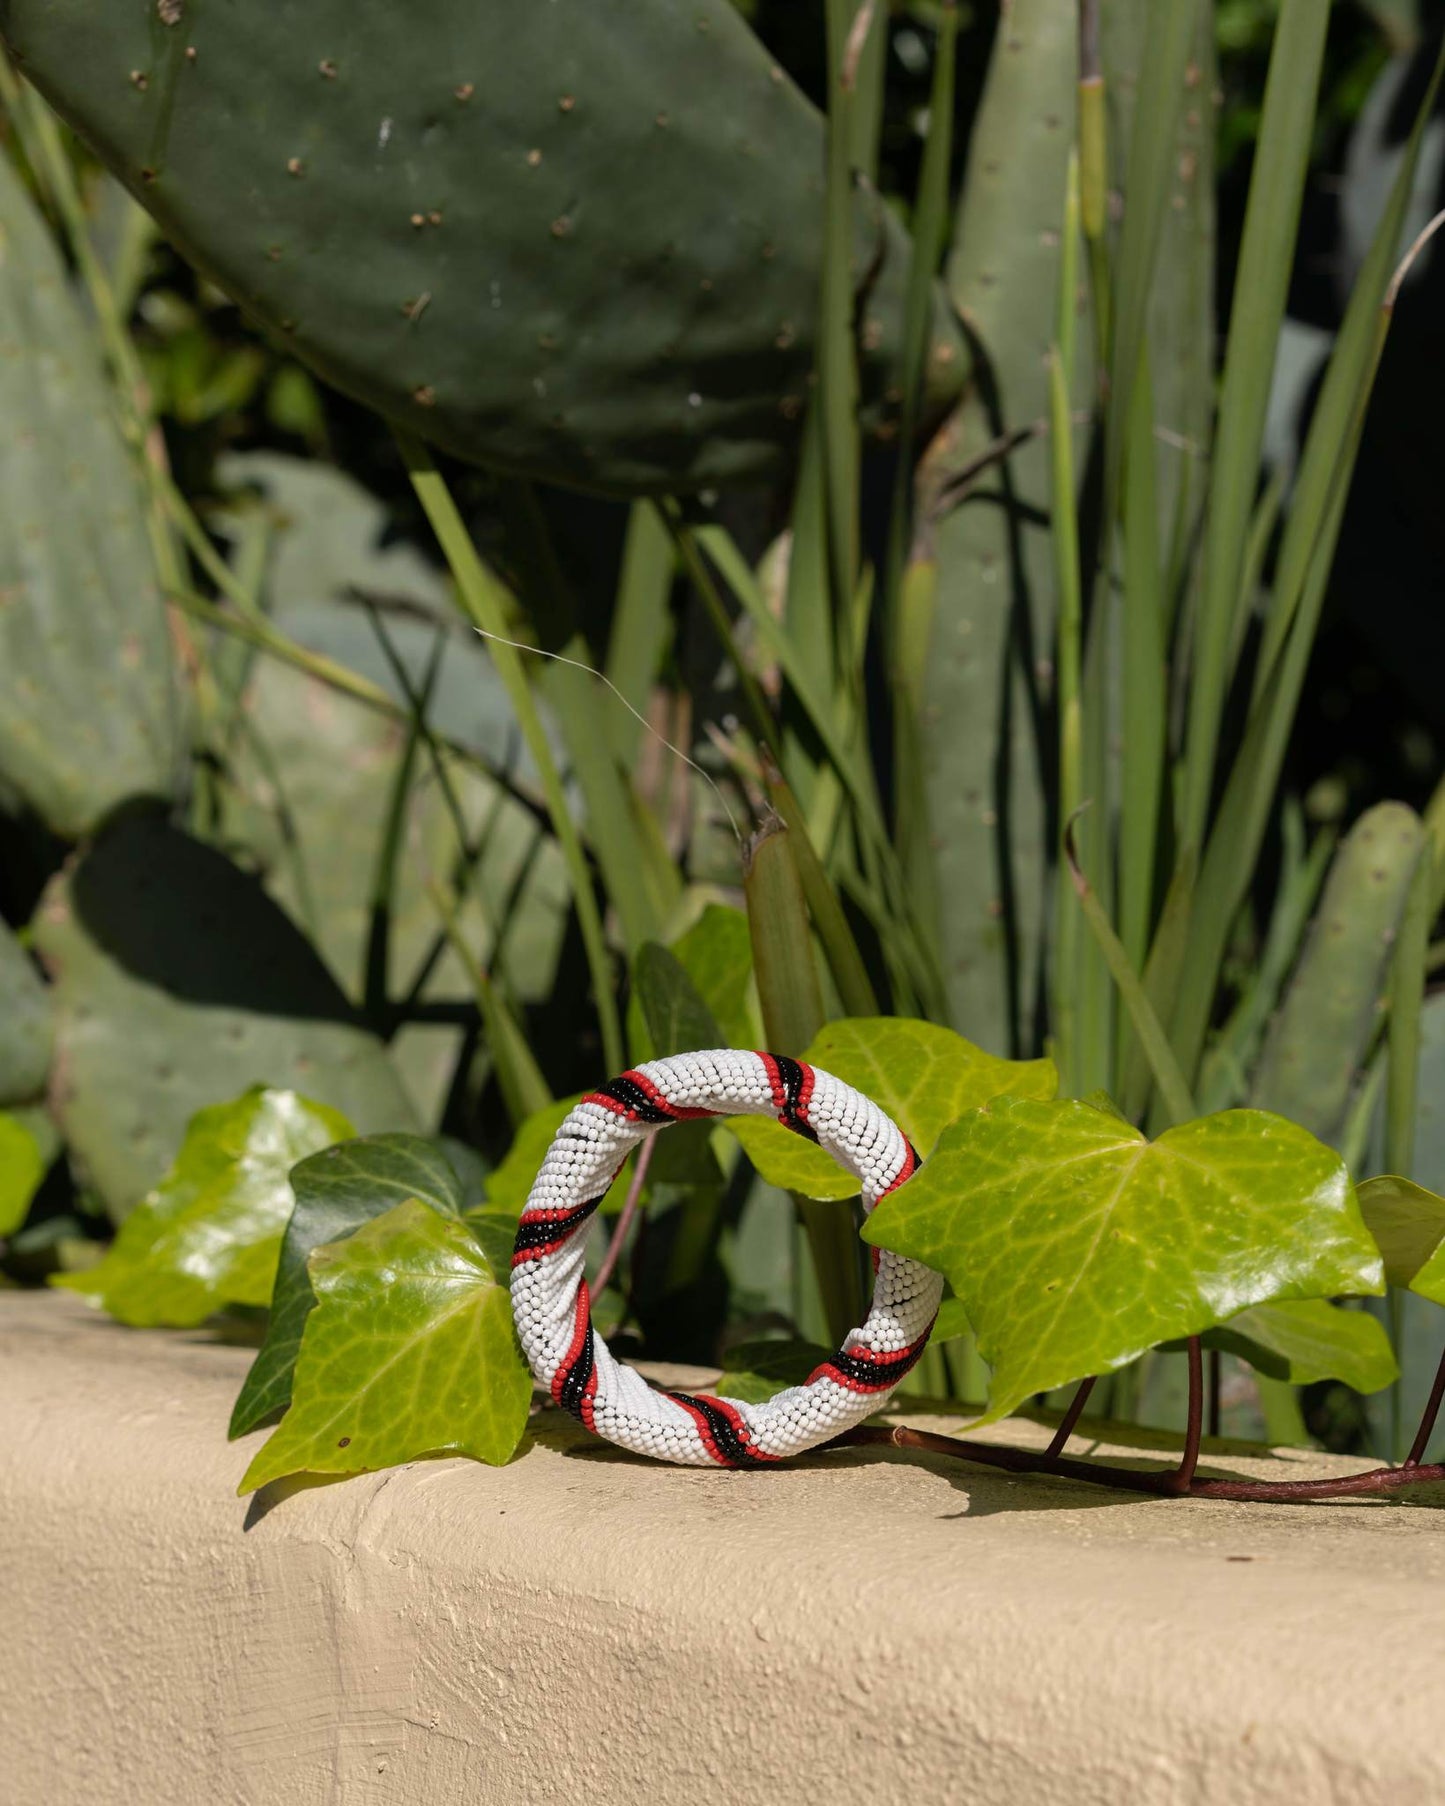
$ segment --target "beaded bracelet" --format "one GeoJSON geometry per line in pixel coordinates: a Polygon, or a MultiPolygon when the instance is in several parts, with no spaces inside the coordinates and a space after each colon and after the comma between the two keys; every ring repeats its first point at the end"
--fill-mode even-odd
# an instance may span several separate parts
{"type": "Polygon", "coordinates": [[[892,1120],[867,1097],[825,1071],[767,1053],[720,1050],[685,1054],[640,1065],[585,1096],[564,1120],[544,1160],[520,1221],[512,1262],[511,1291],[517,1334],[536,1380],[591,1431],[634,1452],[686,1465],[758,1466],[795,1455],[830,1439],[877,1411],[921,1357],[941,1301],[943,1278],[928,1267],[885,1251],[875,1257],[875,1286],[867,1318],[807,1380],[761,1403],[658,1390],[613,1356],[592,1328],[584,1264],[591,1219],[631,1149],[646,1135],[674,1121],[745,1114],[773,1115],[788,1128],[814,1141],[859,1180],[865,1212],[912,1175],[920,1158],[892,1120]]]}

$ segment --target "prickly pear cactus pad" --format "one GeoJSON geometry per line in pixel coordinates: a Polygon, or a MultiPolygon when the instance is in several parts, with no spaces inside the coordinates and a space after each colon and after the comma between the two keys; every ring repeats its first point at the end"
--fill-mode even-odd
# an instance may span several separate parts
{"type": "Polygon", "coordinates": [[[50,1061],[53,1029],[50,1000],[46,988],[19,939],[0,921],[0,1107],[37,1098],[44,1087],[50,1061]]]}
{"type": "Polygon", "coordinates": [[[56,989],[57,1021],[51,1104],[88,1181],[118,1222],[170,1167],[194,1112],[263,1083],[297,1090],[343,1113],[363,1132],[416,1129],[416,1116],[380,1042],[357,1023],[354,1012],[310,945],[247,873],[156,815],[131,813],[119,819],[46,891],[36,923],[36,943],[56,989]]]}
{"type": "MultiPolygon", "coordinates": [[[[500,0],[409,6],[353,0],[0,0],[0,34],[29,77],[151,211],[182,250],[332,383],[459,456],[552,480],[621,492],[675,491],[768,478],[794,441],[811,371],[821,256],[824,124],[726,0],[500,0]]],[[[876,422],[895,376],[910,244],[873,198],[859,194],[855,235],[866,407],[876,422]]],[[[961,342],[941,303],[930,367],[943,400],[962,376],[961,342]]]]}
{"type": "Polygon", "coordinates": [[[81,836],[118,803],[134,795],[168,795],[184,765],[186,736],[169,635],[146,536],[143,495],[114,417],[92,325],[82,317],[53,238],[9,160],[0,155],[0,780],[63,837],[81,836]]]}

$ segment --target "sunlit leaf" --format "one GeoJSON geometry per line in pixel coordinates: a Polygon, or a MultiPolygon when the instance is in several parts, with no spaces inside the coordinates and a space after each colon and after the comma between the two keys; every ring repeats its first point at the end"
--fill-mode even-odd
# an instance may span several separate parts
{"type": "Polygon", "coordinates": [[[265,1305],[270,1301],[281,1243],[293,1202],[288,1174],[298,1160],[352,1134],[351,1126],[339,1112],[286,1091],[255,1087],[231,1102],[202,1109],[192,1117],[178,1157],[167,1176],[124,1221],[107,1256],[93,1269],[57,1277],[53,1283],[96,1298],[112,1317],[134,1326],[195,1326],[226,1304],[265,1305]]]}
{"type": "Polygon", "coordinates": [[[307,1262],[314,1248],[339,1241],[407,1199],[417,1199],[444,1216],[459,1216],[467,1200],[450,1160],[438,1144],[407,1134],[386,1134],[343,1141],[298,1163],[289,1176],[295,1200],[282,1243],[267,1334],[235,1403],[230,1426],[231,1437],[246,1433],[289,1402],[294,1369],[307,1318],[315,1302],[307,1262]]]}
{"type": "Polygon", "coordinates": [[[11,1235],[23,1224],[33,1197],[44,1175],[45,1164],[41,1148],[29,1129],[12,1115],[0,1112],[0,1237],[11,1235]]]}
{"type": "Polygon", "coordinates": [[[1039,1102],[1007,1096],[967,1115],[950,1127],[922,1171],[880,1204],[864,1228],[865,1239],[931,1265],[949,1277],[994,1372],[989,1419],[1002,1417],[1035,1392],[1119,1367],[1159,1342],[1212,1329],[1249,1307],[1277,1300],[1381,1292],[1384,1274],[1341,1159],[1300,1127],[1261,1111],[1233,1111],[1183,1124],[1151,1143],[1125,1123],[1080,1101],[1039,1102]]]}
{"type": "Polygon", "coordinates": [[[306,1323],[288,1414],[252,1461],[240,1485],[242,1494],[294,1472],[349,1473],[389,1467],[428,1452],[453,1451],[499,1465],[510,1457],[524,1433],[532,1381],[515,1341],[508,1289],[497,1278],[467,1225],[411,1198],[341,1241],[313,1251],[308,1267],[317,1302],[306,1323]]]}
{"type": "Polygon", "coordinates": [[[1218,1327],[1203,1333],[1204,1346],[1235,1354],[1267,1377],[1298,1385],[1336,1378],[1361,1393],[1376,1392],[1399,1378],[1398,1363],[1381,1323],[1365,1312],[1341,1308],[1322,1298],[1275,1302],[1250,1308],[1218,1327]]]}
{"type": "MultiPolygon", "coordinates": [[[[1049,1060],[1014,1062],[989,1055],[949,1029],[912,1019],[876,1018],[833,1021],[822,1029],[803,1057],[869,1096],[894,1119],[926,1159],[946,1125],[964,1113],[1004,1093],[1032,1098],[1053,1098],[1058,1088],[1057,1072],[1049,1060]]],[[[727,1121],[760,1174],[771,1184],[818,1199],[842,1199],[855,1195],[859,1186],[826,1153],[769,1118],[753,1117],[727,1121]]]]}
{"type": "Polygon", "coordinates": [[[858,1195],[860,1182],[836,1163],[826,1152],[768,1117],[737,1117],[727,1119],[726,1127],[734,1133],[758,1173],[768,1184],[818,1200],[844,1200],[858,1195]]]}
{"type": "Polygon", "coordinates": [[[1359,1187],[1359,1201],[1367,1224],[1382,1253],[1386,1276],[1390,1283],[1411,1290],[1437,1303],[1445,1304],[1445,1198],[1405,1178],[1389,1175],[1368,1180],[1359,1187]]]}

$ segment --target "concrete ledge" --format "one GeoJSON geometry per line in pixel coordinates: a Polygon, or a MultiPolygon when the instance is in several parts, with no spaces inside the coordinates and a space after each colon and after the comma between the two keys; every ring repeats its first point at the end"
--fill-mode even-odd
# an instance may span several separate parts
{"type": "MultiPolygon", "coordinates": [[[[444,1459],[246,1505],[233,1492],[256,1440],[227,1445],[225,1419],[249,1354],[198,1337],[122,1331],[87,1313],[78,1300],[0,1293],[0,1796],[8,1806],[320,1806],[324,1803],[660,1802],[968,1802],[970,1806],[1232,1806],[1445,1800],[1445,1516],[1429,1502],[1251,1506],[1138,1499],[869,1450],[819,1457],[775,1473],[703,1473],[650,1466],[556,1425],[504,1471],[444,1459]]],[[[1204,1465],[1233,1473],[1256,1465],[1220,1449],[1204,1465]]],[[[1350,1466],[1294,1455],[1301,1469],[1350,1466]]]]}

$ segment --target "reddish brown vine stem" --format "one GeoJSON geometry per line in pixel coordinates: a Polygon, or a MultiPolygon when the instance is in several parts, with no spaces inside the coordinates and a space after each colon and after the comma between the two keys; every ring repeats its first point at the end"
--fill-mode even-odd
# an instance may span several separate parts
{"type": "Polygon", "coordinates": [[[1081,1382],[1046,1452],[1051,1459],[1062,1454],[1096,1383],[1096,1376],[1091,1376],[1081,1382]]]}
{"type": "Polygon", "coordinates": [[[1188,1401],[1185,1442],[1180,1465],[1173,1477],[1175,1490],[1187,1494],[1193,1482],[1201,1446],[1203,1409],[1203,1367],[1200,1337],[1189,1337],[1187,1345],[1188,1373],[1188,1401]]]}
{"type": "Polygon", "coordinates": [[[1246,1502],[1300,1501],[1357,1495],[1384,1494],[1409,1486],[1445,1481],[1445,1464],[1386,1467],[1331,1479],[1287,1481],[1242,1481],[1196,1476],[1181,1486],[1179,1468],[1163,1470],[1128,1469],[1109,1463],[1050,1456],[1046,1451],[1031,1451],[1000,1445],[991,1445],[903,1426],[888,1426],[863,1424],[823,1446],[828,1450],[851,1446],[889,1446],[949,1457],[1021,1473],[1051,1474],[1119,1490],[1166,1496],[1221,1499],[1246,1502]]]}
{"type": "MultiPolygon", "coordinates": [[[[1062,1453],[1096,1381],[1092,1377],[1082,1382],[1047,1449],[1031,1451],[898,1426],[863,1424],[822,1446],[828,1449],[852,1446],[887,1446],[910,1449],[1020,1473],[1052,1474],[1114,1489],[1156,1495],[1250,1502],[1300,1502],[1358,1495],[1388,1494],[1409,1486],[1445,1482],[1445,1463],[1424,1464],[1422,1458],[1445,1398],[1445,1354],[1441,1361],[1411,1452],[1400,1467],[1383,1467],[1331,1479],[1283,1481],[1245,1481],[1197,1476],[1204,1408],[1204,1367],[1200,1339],[1192,1336],[1188,1341],[1189,1399],[1184,1449],[1178,1466],[1170,1470],[1137,1469],[1065,1457],[1062,1453]]],[[[1211,1420],[1217,1411],[1218,1377],[1215,1373],[1211,1420]]]]}
{"type": "Polygon", "coordinates": [[[1411,1469],[1420,1467],[1442,1405],[1445,1400],[1445,1352],[1442,1356],[1422,1419],[1410,1451],[1405,1460],[1404,1467],[1411,1469]]]}

